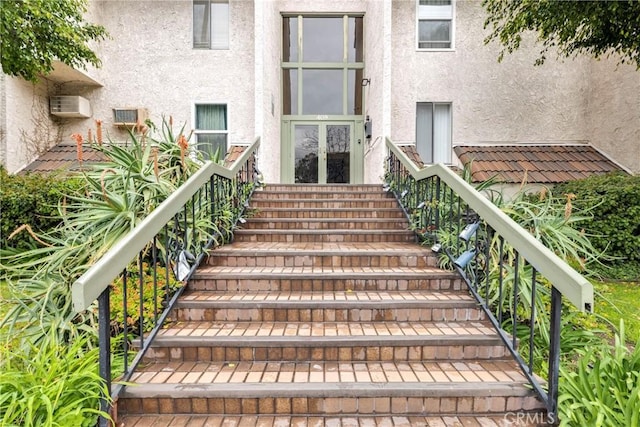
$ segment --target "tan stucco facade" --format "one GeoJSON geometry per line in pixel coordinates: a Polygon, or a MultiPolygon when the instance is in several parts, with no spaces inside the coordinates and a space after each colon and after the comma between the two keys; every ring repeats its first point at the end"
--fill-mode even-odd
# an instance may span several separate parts
{"type": "Polygon", "coordinates": [[[421,51],[416,48],[416,0],[254,0],[229,0],[229,50],[192,49],[192,1],[142,1],[94,0],[88,18],[105,26],[111,37],[96,47],[103,64],[100,69],[86,71],[99,84],[44,80],[37,86],[9,76],[0,77],[0,155],[9,172],[18,171],[37,155],[24,136],[38,134],[33,122],[46,110],[49,95],[80,95],[91,101],[92,117],[87,119],[60,119],[45,115],[46,125],[52,129],[45,144],[70,143],[72,133],[86,134],[97,118],[103,121],[105,130],[115,141],[126,137],[124,130],[113,125],[113,108],[146,108],[157,124],[163,116],[172,116],[175,123],[184,123],[188,133],[193,127],[195,102],[227,104],[229,144],[248,144],[258,136],[262,139],[259,166],[267,182],[279,182],[281,164],[282,70],[282,15],[350,13],[364,15],[364,76],[371,81],[364,89],[363,117],[370,116],[374,131],[364,150],[364,182],[381,182],[385,154],[385,136],[400,144],[416,141],[416,102],[443,102],[452,104],[452,143],[589,142],[632,171],[640,173],[640,72],[629,66],[616,66],[616,58],[597,61],[584,57],[560,61],[550,57],[543,66],[533,66],[538,49],[534,46],[523,48],[498,63],[499,46],[485,45],[484,12],[479,1],[456,0],[454,48],[446,51],[421,51]]]}

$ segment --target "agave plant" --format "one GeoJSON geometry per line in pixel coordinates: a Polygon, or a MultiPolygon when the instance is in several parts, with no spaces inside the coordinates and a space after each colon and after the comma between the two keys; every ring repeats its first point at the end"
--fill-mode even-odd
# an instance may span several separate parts
{"type": "MultiPolygon", "coordinates": [[[[71,308],[70,287],[73,282],[112,247],[117,241],[130,231],[195,172],[202,163],[197,153],[188,152],[187,139],[182,130],[175,134],[168,122],[163,120],[161,129],[148,125],[161,135],[157,138],[152,135],[131,132],[127,144],[92,144],[93,148],[101,152],[106,161],[93,165],[83,165],[82,176],[85,183],[84,194],[67,196],[59,205],[61,224],[49,233],[38,235],[42,247],[18,253],[4,250],[1,260],[7,282],[13,291],[16,303],[0,325],[4,331],[12,332],[16,328],[24,329],[22,338],[30,338],[31,342],[41,340],[47,331],[56,330],[60,340],[68,341],[84,330],[93,330],[94,315],[92,310],[79,314],[74,313],[71,308]]],[[[170,236],[158,239],[161,260],[166,258],[164,242],[207,241],[218,228],[229,225],[212,223],[209,204],[196,204],[186,208],[167,229],[170,236]]],[[[79,143],[78,160],[82,162],[82,147],[79,143]]]]}

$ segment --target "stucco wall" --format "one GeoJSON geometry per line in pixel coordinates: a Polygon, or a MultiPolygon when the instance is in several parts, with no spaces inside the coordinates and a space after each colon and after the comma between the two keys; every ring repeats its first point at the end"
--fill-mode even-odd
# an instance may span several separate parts
{"type": "Polygon", "coordinates": [[[589,102],[588,128],[590,142],[595,146],[601,149],[615,160],[635,173],[640,173],[640,71],[631,65],[616,65],[617,57],[613,57],[599,61],[591,61],[591,88],[589,102]]]}
{"type": "Polygon", "coordinates": [[[456,1],[455,17],[456,21],[455,46],[454,51],[432,52],[416,50],[416,2],[412,0],[393,0],[393,64],[392,139],[399,142],[415,141],[415,111],[417,102],[451,102],[453,106],[453,143],[476,142],[526,142],[549,141],[578,142],[588,138],[587,113],[589,90],[589,78],[588,58],[562,63],[550,60],[544,66],[534,67],[536,50],[523,49],[506,57],[502,63],[497,63],[498,45],[485,45],[483,41],[487,33],[483,28],[484,12],[479,1],[456,1]]]}
{"type": "MultiPolygon", "coordinates": [[[[254,138],[254,63],[253,32],[254,24],[253,1],[236,1],[230,3],[230,50],[192,49],[192,1],[144,1],[140,2],[107,0],[99,2],[101,22],[112,37],[100,44],[99,54],[104,65],[96,73],[96,77],[104,84],[103,88],[89,95],[92,105],[95,119],[102,119],[106,130],[117,139],[125,137],[125,132],[113,126],[113,108],[147,108],[153,121],[159,124],[162,116],[173,116],[175,125],[185,123],[187,134],[192,128],[193,106],[195,102],[227,103],[229,138],[231,144],[249,144],[254,138]]],[[[93,125],[91,119],[84,126],[93,125]]]]}
{"type": "Polygon", "coordinates": [[[6,77],[4,73],[0,72],[0,161],[2,165],[6,165],[7,161],[6,142],[7,141],[6,136],[7,128],[6,97],[5,84],[6,77]]]}
{"type": "Polygon", "coordinates": [[[42,80],[37,84],[30,83],[21,78],[12,77],[4,75],[4,100],[6,107],[4,118],[2,122],[6,125],[5,131],[6,149],[2,162],[10,173],[17,172],[37,157],[39,153],[64,140],[65,135],[70,135],[64,123],[49,115],[48,94],[55,91],[54,85],[46,80],[42,80]]]}

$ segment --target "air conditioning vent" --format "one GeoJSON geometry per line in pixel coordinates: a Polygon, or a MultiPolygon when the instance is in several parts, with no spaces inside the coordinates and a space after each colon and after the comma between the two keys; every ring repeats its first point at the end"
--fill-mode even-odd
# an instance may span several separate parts
{"type": "Polygon", "coordinates": [[[49,98],[50,106],[50,114],[60,117],[73,118],[88,118],[92,116],[90,103],[87,99],[80,96],[54,96],[49,98]]]}
{"type": "Polygon", "coordinates": [[[114,125],[119,126],[125,126],[127,127],[134,126],[139,123],[143,123],[148,117],[148,111],[143,108],[117,108],[113,109],[114,119],[114,125]]]}

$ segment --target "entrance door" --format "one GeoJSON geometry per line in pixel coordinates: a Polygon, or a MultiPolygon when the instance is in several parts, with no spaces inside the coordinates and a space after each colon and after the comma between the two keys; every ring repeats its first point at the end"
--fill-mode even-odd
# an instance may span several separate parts
{"type": "Polygon", "coordinates": [[[351,147],[354,139],[354,127],[353,122],[318,123],[308,122],[292,122],[291,129],[294,146],[294,183],[334,183],[345,184],[351,182],[351,176],[352,164],[359,163],[353,158],[356,151],[351,147]]]}
{"type": "Polygon", "coordinates": [[[361,183],[363,178],[363,74],[364,70],[363,47],[363,16],[344,14],[346,15],[312,16],[297,15],[283,16],[282,116],[281,175],[282,183],[361,183]]]}

